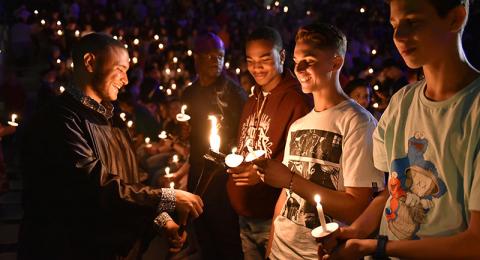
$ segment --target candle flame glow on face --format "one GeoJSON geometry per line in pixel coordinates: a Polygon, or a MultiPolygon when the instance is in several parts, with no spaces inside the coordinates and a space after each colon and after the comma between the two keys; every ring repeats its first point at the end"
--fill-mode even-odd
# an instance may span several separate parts
{"type": "Polygon", "coordinates": [[[321,198],[320,195],[316,194],[314,197],[314,199],[316,203],[320,203],[321,202],[321,198]]]}
{"type": "Polygon", "coordinates": [[[218,130],[217,125],[218,121],[216,117],[212,115],[209,115],[208,119],[211,120],[211,132],[209,140],[210,140],[210,146],[211,150],[215,152],[219,152],[220,144],[220,137],[218,134],[218,130]]]}

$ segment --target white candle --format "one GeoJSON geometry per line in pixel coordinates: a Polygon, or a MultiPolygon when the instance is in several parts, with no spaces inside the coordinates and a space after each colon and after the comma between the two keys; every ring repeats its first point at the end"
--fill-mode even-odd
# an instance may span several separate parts
{"type": "Polygon", "coordinates": [[[130,120],[127,122],[127,127],[130,128],[133,126],[133,122],[134,121],[130,120]]]}
{"type": "Polygon", "coordinates": [[[150,143],[150,138],[148,137],[145,138],[145,143],[147,148],[149,148],[153,145],[150,143]]]}
{"type": "Polygon", "coordinates": [[[161,139],[166,139],[167,138],[167,134],[166,131],[161,131],[161,133],[157,136],[161,139]]]}
{"type": "Polygon", "coordinates": [[[189,115],[185,114],[185,110],[187,109],[187,105],[182,105],[181,109],[181,113],[177,114],[176,117],[177,121],[184,122],[189,121],[191,117],[189,115]]]}
{"type": "Polygon", "coordinates": [[[120,118],[124,121],[126,121],[126,115],[123,111],[121,114],[120,112],[120,118]]]}
{"type": "Polygon", "coordinates": [[[170,184],[169,184],[171,189],[174,189],[175,183],[174,182],[170,182],[170,184]]]}
{"type": "Polygon", "coordinates": [[[316,194],[314,197],[314,199],[316,203],[316,207],[318,214],[319,219],[323,230],[324,232],[327,231],[327,227],[325,218],[322,205],[320,203],[321,199],[320,195],[316,194]]]}
{"type": "Polygon", "coordinates": [[[60,93],[63,93],[65,90],[66,89],[62,86],[60,86],[59,89],[60,93]]]}
{"type": "Polygon", "coordinates": [[[18,126],[18,123],[16,122],[17,116],[18,118],[17,114],[13,113],[11,116],[11,121],[6,122],[11,126],[16,126],[14,127],[18,126]]]}
{"type": "Polygon", "coordinates": [[[174,157],[172,159],[173,163],[177,164],[179,162],[179,158],[177,154],[176,154],[172,156],[174,157]]]}
{"type": "Polygon", "coordinates": [[[236,167],[240,165],[243,161],[243,156],[241,155],[236,154],[237,149],[235,146],[233,149],[232,147],[232,152],[225,157],[225,164],[230,167],[236,167]]]}
{"type": "Polygon", "coordinates": [[[165,174],[166,172],[165,177],[168,178],[170,181],[170,178],[174,177],[173,176],[172,172],[171,174],[170,171],[170,167],[166,167],[165,170],[165,174]]]}
{"type": "Polygon", "coordinates": [[[221,139],[220,141],[220,135],[219,137],[218,132],[217,123],[218,121],[216,117],[212,115],[210,115],[209,114],[208,119],[211,120],[211,132],[209,140],[210,142],[210,149],[214,152],[220,153],[219,152],[221,139]]]}
{"type": "Polygon", "coordinates": [[[265,155],[267,153],[263,150],[254,150],[256,151],[249,152],[246,157],[245,160],[247,162],[251,162],[265,155]]]}

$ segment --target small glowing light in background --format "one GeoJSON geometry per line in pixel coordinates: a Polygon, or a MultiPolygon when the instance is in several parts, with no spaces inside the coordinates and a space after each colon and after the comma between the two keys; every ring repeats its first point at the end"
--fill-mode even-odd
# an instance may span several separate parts
{"type": "Polygon", "coordinates": [[[287,13],[289,9],[288,10],[288,6],[284,6],[283,10],[285,14],[286,13],[287,13]]]}
{"type": "Polygon", "coordinates": [[[113,37],[113,39],[118,40],[118,38],[115,34],[113,37]]]}
{"type": "Polygon", "coordinates": [[[134,64],[137,64],[138,62],[138,58],[137,57],[133,57],[132,60],[134,64]]]}
{"type": "Polygon", "coordinates": [[[62,63],[61,62],[61,59],[57,59],[56,62],[58,64],[62,63]]]}
{"type": "Polygon", "coordinates": [[[306,13],[307,16],[310,16],[311,15],[311,11],[309,10],[307,10],[306,13]]]}
{"type": "Polygon", "coordinates": [[[188,50],[187,53],[188,56],[191,56],[193,54],[191,50],[188,50]]]}
{"type": "Polygon", "coordinates": [[[171,85],[171,89],[174,90],[178,87],[177,86],[176,83],[172,83],[171,85]]]}
{"type": "Polygon", "coordinates": [[[275,1],[274,5],[278,7],[280,3],[278,2],[280,1],[275,1]]]}
{"type": "Polygon", "coordinates": [[[240,68],[236,68],[236,70],[235,70],[237,75],[240,74],[241,71],[240,68]]]}
{"type": "Polygon", "coordinates": [[[377,53],[376,49],[373,49],[371,52],[372,55],[376,55],[377,53]]]}
{"type": "Polygon", "coordinates": [[[369,68],[368,71],[369,74],[373,74],[374,73],[374,69],[373,68],[369,68]]]}
{"type": "Polygon", "coordinates": [[[269,6],[268,4],[266,7],[267,10],[270,10],[271,8],[270,4],[269,6]]]}
{"type": "Polygon", "coordinates": [[[164,44],[162,43],[161,42],[158,46],[160,50],[163,50],[164,48],[164,44]]]}
{"type": "Polygon", "coordinates": [[[40,23],[43,25],[47,24],[45,23],[47,22],[43,19],[41,19],[40,23]]]}
{"type": "Polygon", "coordinates": [[[80,36],[80,31],[78,30],[75,31],[75,36],[78,37],[80,36]]]}
{"type": "Polygon", "coordinates": [[[126,44],[124,44],[124,46],[127,50],[128,49],[128,45],[126,44]]]}
{"type": "Polygon", "coordinates": [[[60,93],[63,93],[65,90],[66,89],[62,86],[60,86],[59,89],[60,93]]]}
{"type": "Polygon", "coordinates": [[[168,67],[165,71],[166,74],[169,75],[170,75],[171,71],[168,67]]]}
{"type": "Polygon", "coordinates": [[[361,9],[360,7],[360,13],[365,13],[366,9],[362,7],[361,9]]]}
{"type": "Polygon", "coordinates": [[[57,33],[60,37],[61,36],[63,35],[63,31],[59,29],[58,31],[57,29],[57,33]]]}
{"type": "Polygon", "coordinates": [[[225,68],[228,69],[229,69],[230,65],[230,63],[229,62],[225,62],[225,68]]]}
{"type": "Polygon", "coordinates": [[[379,85],[377,84],[373,86],[373,89],[376,91],[380,90],[379,89],[379,85]]]}
{"type": "Polygon", "coordinates": [[[173,57],[172,61],[173,59],[173,63],[177,63],[178,62],[178,58],[177,57],[173,57]]]}
{"type": "Polygon", "coordinates": [[[130,120],[127,122],[127,127],[130,128],[133,126],[133,122],[134,121],[130,120]]]}
{"type": "Polygon", "coordinates": [[[182,72],[181,68],[177,68],[176,72],[177,70],[177,73],[181,73],[182,72]]]}
{"type": "Polygon", "coordinates": [[[379,106],[379,104],[378,103],[374,103],[373,106],[374,108],[378,108],[379,106]]]}
{"type": "Polygon", "coordinates": [[[188,82],[187,86],[191,86],[193,83],[192,82],[188,82]]]}
{"type": "Polygon", "coordinates": [[[74,68],[74,64],[73,61],[70,63],[70,67],[73,68],[74,68]]]}
{"type": "Polygon", "coordinates": [[[126,121],[126,113],[122,112],[121,114],[120,112],[120,118],[124,121],[126,121]]]}
{"type": "Polygon", "coordinates": [[[140,43],[139,39],[135,38],[133,41],[134,46],[135,45],[138,45],[140,43]]]}
{"type": "Polygon", "coordinates": [[[37,15],[38,15],[39,11],[38,13],[38,10],[34,10],[34,14],[37,15]]]}
{"type": "Polygon", "coordinates": [[[159,40],[159,35],[157,34],[154,35],[154,40],[159,40]]]}
{"type": "Polygon", "coordinates": [[[171,89],[167,89],[166,92],[168,96],[172,95],[172,90],[171,89]]]}
{"type": "Polygon", "coordinates": [[[57,21],[56,23],[59,27],[60,25],[61,27],[62,23],[61,21],[57,21]]]}
{"type": "Polygon", "coordinates": [[[159,90],[163,90],[164,88],[161,84],[159,87],[159,90]]]}

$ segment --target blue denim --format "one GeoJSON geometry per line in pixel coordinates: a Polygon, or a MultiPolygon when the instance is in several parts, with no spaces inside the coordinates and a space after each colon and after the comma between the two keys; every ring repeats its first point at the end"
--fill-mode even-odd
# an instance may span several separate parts
{"type": "Polygon", "coordinates": [[[267,248],[272,220],[273,219],[259,219],[240,216],[239,215],[240,235],[242,244],[242,248],[244,255],[244,260],[260,260],[265,259],[266,248],[267,248]]]}

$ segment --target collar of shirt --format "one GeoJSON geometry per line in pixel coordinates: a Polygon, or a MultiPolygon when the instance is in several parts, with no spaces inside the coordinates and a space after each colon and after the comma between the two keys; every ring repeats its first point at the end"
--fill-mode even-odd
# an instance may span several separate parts
{"type": "Polygon", "coordinates": [[[79,88],[72,86],[66,89],[69,94],[70,94],[77,100],[85,106],[101,114],[107,118],[108,119],[110,119],[113,115],[113,109],[114,109],[113,105],[109,102],[102,102],[102,104],[95,101],[95,100],[88,96],[83,93],[79,88]]]}

